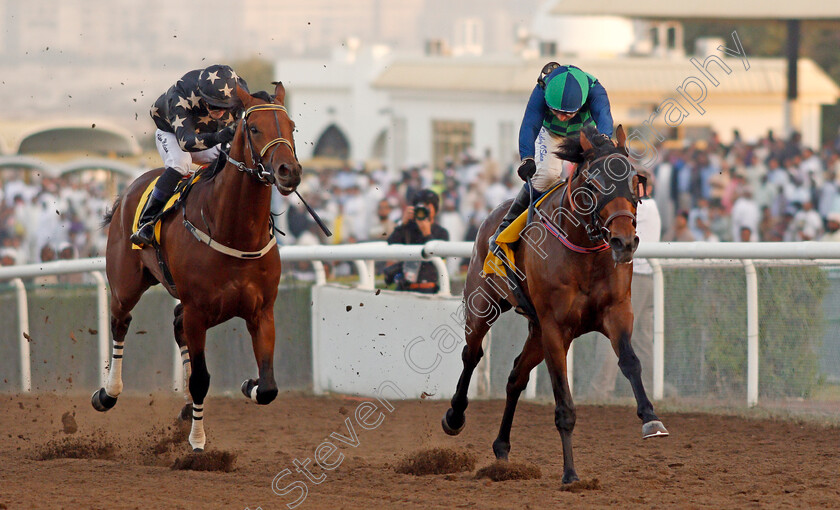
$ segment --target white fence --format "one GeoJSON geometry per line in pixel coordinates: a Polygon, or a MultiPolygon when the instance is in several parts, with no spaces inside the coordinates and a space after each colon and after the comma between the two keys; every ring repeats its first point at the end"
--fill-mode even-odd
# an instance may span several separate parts
{"type": "MultiPolygon", "coordinates": [[[[662,269],[677,260],[688,260],[704,264],[727,264],[738,263],[743,264],[746,287],[747,321],[746,325],[747,353],[747,405],[754,405],[758,402],[759,358],[758,280],[754,261],[762,260],[820,261],[824,263],[837,263],[840,259],[840,243],[655,243],[640,246],[635,256],[649,258],[654,269],[654,351],[652,395],[654,399],[662,399],[664,386],[665,310],[664,280],[662,269]]],[[[424,245],[387,245],[383,243],[370,243],[351,245],[311,246],[290,246],[280,248],[281,258],[284,262],[311,261],[316,268],[316,284],[322,285],[327,282],[322,263],[328,261],[353,261],[359,275],[359,289],[374,289],[373,260],[428,260],[440,271],[440,296],[450,296],[449,276],[442,257],[471,257],[473,243],[432,241],[424,245]]],[[[98,349],[100,366],[106,366],[110,349],[109,332],[110,328],[107,303],[107,290],[103,273],[105,262],[104,257],[33,265],[0,267],[0,281],[10,280],[17,294],[18,318],[18,337],[20,344],[21,390],[27,392],[31,390],[29,348],[27,337],[29,329],[29,317],[26,294],[22,279],[47,275],[78,273],[91,273],[97,282],[98,349]]],[[[313,375],[326,369],[313,353],[313,375]]],[[[534,397],[537,377],[533,377],[526,395],[534,397]]],[[[178,387],[180,371],[175,369],[174,387],[178,387]]],[[[318,379],[312,384],[316,389],[324,382],[318,379]]],[[[313,337],[313,350],[321,339],[313,337]]],[[[573,369],[570,356],[569,369],[573,369]]]]}

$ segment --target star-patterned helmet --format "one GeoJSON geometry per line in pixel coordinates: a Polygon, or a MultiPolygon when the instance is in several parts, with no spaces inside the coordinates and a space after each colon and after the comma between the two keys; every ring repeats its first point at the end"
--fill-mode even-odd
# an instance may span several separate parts
{"type": "Polygon", "coordinates": [[[231,67],[224,65],[215,64],[208,67],[201,72],[198,80],[199,92],[203,100],[213,106],[219,108],[231,108],[238,105],[239,101],[234,91],[237,85],[238,77],[231,67]]]}

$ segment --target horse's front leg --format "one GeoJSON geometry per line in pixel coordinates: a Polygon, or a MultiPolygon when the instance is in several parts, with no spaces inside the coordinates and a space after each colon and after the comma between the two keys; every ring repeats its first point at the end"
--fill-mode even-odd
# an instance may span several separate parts
{"type": "Polygon", "coordinates": [[[631,340],[633,329],[633,313],[629,302],[606,310],[603,332],[610,340],[613,348],[618,357],[618,364],[621,371],[630,383],[637,403],[637,414],[643,422],[642,433],[644,439],[669,435],[667,430],[654,412],[653,406],[646,394],[642,380],[640,360],[635,353],[631,344],[631,340]]]}
{"type": "Polygon", "coordinates": [[[273,306],[266,308],[247,321],[247,326],[252,338],[253,348],[259,371],[259,380],[250,379],[243,382],[241,389],[244,395],[259,404],[264,405],[268,404],[274,400],[279,392],[274,376],[273,366],[275,337],[273,306]]]}
{"type": "Polygon", "coordinates": [[[206,440],[203,422],[204,401],[209,389],[210,374],[207,369],[205,357],[205,348],[207,323],[204,317],[193,307],[183,307],[183,334],[187,344],[192,368],[188,383],[189,391],[193,398],[192,413],[192,425],[189,437],[190,444],[195,451],[203,451],[206,440]]]}
{"type": "Polygon", "coordinates": [[[571,343],[571,338],[562,331],[553,317],[543,317],[540,322],[542,327],[542,340],[546,364],[550,375],[555,401],[555,425],[560,434],[563,448],[564,472],[561,482],[565,484],[579,480],[574,465],[572,445],[572,435],[576,420],[576,411],[573,401],[568,381],[566,356],[571,343]]]}

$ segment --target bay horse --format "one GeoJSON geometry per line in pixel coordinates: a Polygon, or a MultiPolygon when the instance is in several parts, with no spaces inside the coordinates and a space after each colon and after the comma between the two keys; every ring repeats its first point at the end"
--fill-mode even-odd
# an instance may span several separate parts
{"type": "Polygon", "coordinates": [[[640,363],[630,343],[633,325],[631,300],[632,256],[640,241],[635,234],[635,216],[646,178],[638,176],[627,159],[625,131],[620,125],[617,130],[618,145],[592,127],[581,131],[579,139],[565,138],[554,155],[579,165],[564,188],[548,196],[532,214],[541,218],[529,225],[513,251],[516,273],[520,276],[522,292],[530,303],[520,302],[505,279],[494,273],[484,274],[483,269],[488,243],[509,206],[509,201],[496,208],[480,227],[473,250],[464,291],[466,344],[462,352],[463,370],[449,408],[441,421],[446,434],[457,435],[464,427],[468,388],[473,371],[483,354],[482,341],[494,321],[501,313],[514,308],[529,319],[529,333],[521,353],[515,360],[506,387],[506,406],[493,450],[497,459],[507,460],[510,449],[510,432],[518,399],[528,382],[530,373],[544,358],[550,375],[555,401],[555,424],[561,436],[564,465],[563,484],[578,480],[572,456],[572,434],[576,420],[576,412],[568,382],[566,357],[573,339],[585,333],[597,330],[610,339],[622,372],[630,382],[637,404],[637,413],[643,423],[643,438],[666,436],[668,432],[656,416],[642,384],[640,363]],[[551,227],[555,235],[546,232],[551,227]]]}
{"type": "Polygon", "coordinates": [[[150,286],[160,283],[180,302],[175,308],[174,335],[182,356],[187,384],[185,395],[187,403],[181,413],[183,419],[193,417],[189,441],[194,451],[203,451],[206,439],[203,424],[204,402],[210,379],[205,360],[206,329],[236,317],[244,319],[251,337],[260,378],[246,380],[241,389],[248,397],[262,405],[270,403],[278,393],[273,371],[275,337],[274,308],[281,271],[281,262],[271,226],[271,185],[285,195],[292,193],[301,180],[301,167],[296,156],[293,137],[294,125],[284,106],[285,88],[277,81],[274,97],[264,92],[251,95],[238,86],[235,91],[246,112],[238,121],[235,136],[223,166],[195,183],[180,210],[172,212],[162,220],[160,236],[160,257],[167,267],[174,287],[163,270],[154,247],[133,248],[129,238],[134,229],[134,217],[143,193],[153,179],[162,173],[162,168],[150,171],[137,178],[115,202],[103,223],[109,226],[106,256],[106,271],[111,290],[110,308],[113,354],[105,387],[92,394],[94,409],[105,411],[113,407],[123,387],[121,375],[124,341],[131,319],[130,312],[150,286]]]}

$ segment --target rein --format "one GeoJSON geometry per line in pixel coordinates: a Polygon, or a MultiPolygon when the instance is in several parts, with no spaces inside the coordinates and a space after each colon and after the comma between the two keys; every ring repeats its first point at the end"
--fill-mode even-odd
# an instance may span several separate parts
{"type": "MultiPolygon", "coordinates": [[[[268,103],[254,106],[246,110],[243,120],[243,128],[245,132],[246,144],[251,155],[252,161],[256,163],[254,167],[248,167],[245,163],[237,161],[228,155],[227,160],[239,170],[253,177],[266,186],[275,185],[275,178],[273,172],[267,170],[261,160],[269,150],[274,150],[281,145],[287,146],[296,157],[296,152],[292,143],[287,139],[279,137],[269,141],[257,154],[254,150],[250,131],[247,124],[249,115],[256,111],[274,111],[274,118],[278,133],[280,133],[280,127],[276,112],[281,111],[288,115],[286,108],[282,105],[268,103]]],[[[182,208],[184,226],[198,241],[221,253],[238,259],[257,259],[262,257],[274,248],[277,243],[272,220],[269,225],[270,237],[269,242],[259,251],[250,252],[240,251],[222,244],[214,240],[185,218],[186,207],[182,208]]]]}

